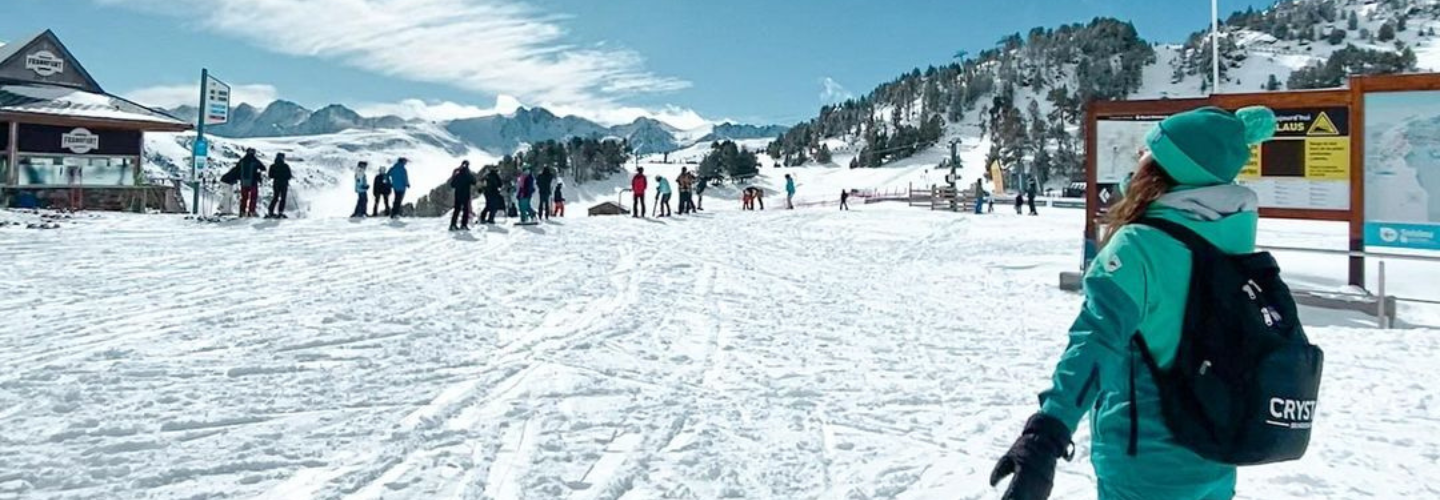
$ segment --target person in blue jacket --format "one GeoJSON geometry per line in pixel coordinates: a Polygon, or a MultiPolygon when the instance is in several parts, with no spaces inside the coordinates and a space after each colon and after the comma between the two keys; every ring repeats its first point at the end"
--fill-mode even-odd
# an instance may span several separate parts
{"type": "Polygon", "coordinates": [[[1090,458],[1095,468],[1099,500],[1229,500],[1235,496],[1236,466],[1206,460],[1178,443],[1164,421],[1159,391],[1138,349],[1147,348],[1161,370],[1172,366],[1178,349],[1190,282],[1204,276],[1191,276],[1191,254],[1187,248],[1158,229],[1133,223],[1148,216],[1184,225],[1228,254],[1253,253],[1258,221],[1258,195],[1233,181],[1251,156],[1251,146],[1272,137],[1276,129],[1274,112],[1262,107],[1245,108],[1234,113],[1209,106],[1174,115],[1157,124],[1145,139],[1151,153],[1143,157],[1123,199],[1108,211],[1106,226],[1112,228],[1084,279],[1085,302],[1069,333],[1069,342],[1053,373],[1051,387],[1039,395],[1040,409],[1026,424],[1021,436],[997,464],[990,477],[992,486],[1013,473],[1003,500],[1045,500],[1050,494],[1056,461],[1074,454],[1071,438],[1083,416],[1090,414],[1090,458]],[[1130,341],[1136,334],[1144,343],[1130,341]]]}
{"type": "Polygon", "coordinates": [[[391,218],[397,218],[403,215],[405,193],[410,185],[408,179],[408,173],[407,168],[408,162],[407,158],[401,157],[397,161],[388,171],[392,189],[394,193],[394,204],[391,211],[391,218]]]}
{"type": "Polygon", "coordinates": [[[785,188],[787,195],[787,209],[794,209],[793,201],[796,191],[796,187],[793,179],[790,174],[786,174],[785,177],[786,181],[785,188]]]}

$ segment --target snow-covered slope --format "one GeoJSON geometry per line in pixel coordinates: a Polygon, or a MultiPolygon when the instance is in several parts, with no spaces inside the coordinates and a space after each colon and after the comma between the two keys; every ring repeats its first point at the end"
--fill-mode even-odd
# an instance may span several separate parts
{"type": "MultiPolygon", "coordinates": [[[[986,479],[995,461],[1018,434],[1063,347],[1081,297],[1055,289],[1055,274],[1076,267],[1082,210],[1044,211],[1040,217],[954,215],[896,204],[856,205],[855,210],[721,211],[663,220],[573,217],[543,225],[447,233],[443,220],[357,221],[328,218],[200,224],[169,216],[104,214],[46,232],[0,226],[0,311],[6,312],[0,340],[0,499],[575,499],[856,499],[939,500],[999,498],[986,479]]],[[[1436,369],[1440,330],[1377,330],[1365,316],[1306,309],[1300,311],[1311,339],[1326,349],[1325,392],[1309,453],[1299,461],[1240,470],[1242,499],[1431,499],[1440,476],[1436,369]]],[[[1088,424],[1079,426],[1074,461],[1060,461],[1053,499],[1095,499],[1088,424]]],[[[1265,226],[1264,242],[1344,249],[1347,231],[1289,225],[1265,226]]],[[[1343,256],[1318,262],[1281,255],[1291,281],[1344,274],[1343,256]]],[[[1391,275],[1433,295],[1434,266],[1391,275]]]]}

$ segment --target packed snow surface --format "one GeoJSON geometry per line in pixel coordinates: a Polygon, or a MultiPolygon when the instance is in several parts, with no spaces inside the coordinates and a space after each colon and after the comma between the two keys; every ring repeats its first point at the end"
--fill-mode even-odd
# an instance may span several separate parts
{"type": "MultiPolygon", "coordinates": [[[[719,211],[661,220],[573,217],[525,229],[507,225],[449,234],[438,219],[239,221],[204,225],[177,217],[104,214],[69,219],[53,231],[0,226],[0,318],[0,498],[311,499],[994,499],[986,476],[1036,405],[1082,298],[1056,289],[1056,274],[1077,267],[1082,212],[1050,210],[1038,217],[936,213],[894,204],[855,205],[855,210],[719,211]]],[[[1440,401],[1433,361],[1440,357],[1440,331],[1416,327],[1382,332],[1363,316],[1305,310],[1309,333],[1328,355],[1315,439],[1304,461],[1241,470],[1240,498],[1436,498],[1440,491],[1440,401]]],[[[1054,499],[1095,498],[1087,431],[1080,431],[1075,462],[1061,464],[1054,499]]],[[[1285,242],[1287,226],[1267,226],[1266,240],[1285,242]]],[[[1281,262],[1321,276],[1300,257],[1281,262]]],[[[0,219],[25,222],[35,215],[0,212],[0,219]]]]}

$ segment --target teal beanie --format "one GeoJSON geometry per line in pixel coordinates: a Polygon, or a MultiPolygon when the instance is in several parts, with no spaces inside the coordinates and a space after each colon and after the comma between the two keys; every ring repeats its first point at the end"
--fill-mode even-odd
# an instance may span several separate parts
{"type": "Polygon", "coordinates": [[[1256,106],[1241,109],[1234,113],[1215,107],[1204,107],[1171,116],[1161,122],[1148,134],[1146,141],[1152,155],[1165,172],[1181,186],[1206,186],[1231,183],[1250,159],[1252,145],[1260,143],[1274,136],[1276,128],[1276,119],[1273,111],[1265,107],[1256,106]]]}

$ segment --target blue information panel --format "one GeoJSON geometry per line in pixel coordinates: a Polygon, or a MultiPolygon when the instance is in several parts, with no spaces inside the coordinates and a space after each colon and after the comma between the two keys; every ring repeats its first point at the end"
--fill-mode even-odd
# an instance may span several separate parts
{"type": "Polygon", "coordinates": [[[1369,222],[1365,225],[1365,245],[1370,246],[1378,246],[1425,250],[1440,250],[1440,225],[1426,224],[1369,222]]]}

